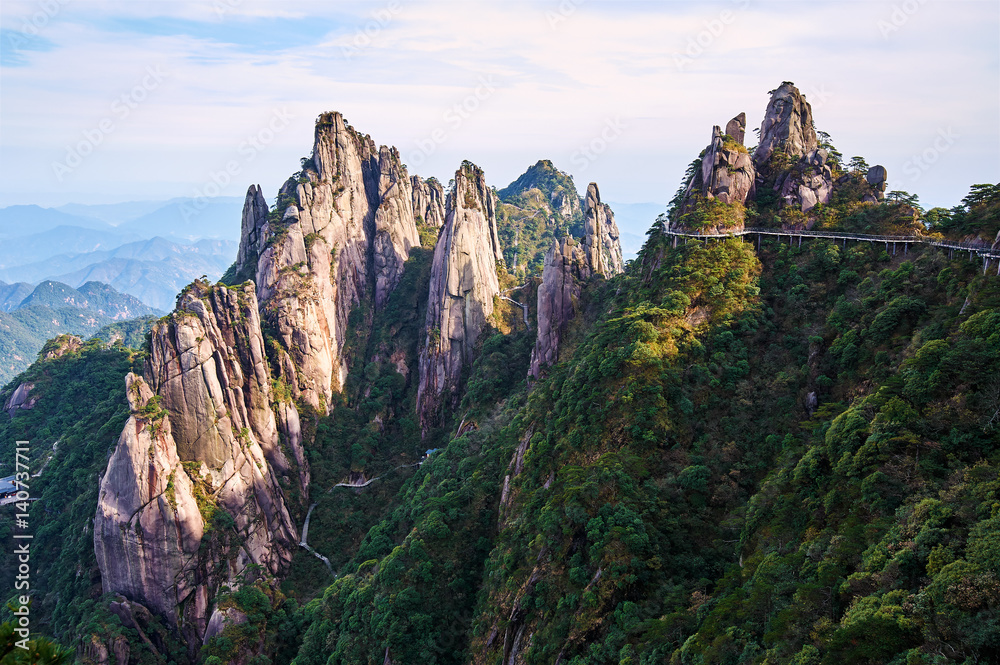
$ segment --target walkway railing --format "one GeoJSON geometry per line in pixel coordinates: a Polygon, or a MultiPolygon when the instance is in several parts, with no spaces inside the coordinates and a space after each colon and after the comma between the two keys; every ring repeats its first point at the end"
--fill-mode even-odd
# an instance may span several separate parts
{"type": "Polygon", "coordinates": [[[992,259],[998,260],[998,275],[1000,275],[1000,248],[969,242],[964,242],[916,235],[903,236],[876,235],[831,231],[793,230],[769,228],[749,227],[724,233],[708,234],[684,232],[668,229],[663,233],[674,237],[674,247],[678,238],[713,239],[754,235],[758,235],[758,247],[761,236],[788,236],[790,244],[793,238],[799,238],[799,247],[803,238],[815,238],[848,241],[856,241],[886,243],[888,249],[892,243],[894,255],[897,244],[902,244],[905,253],[910,244],[922,244],[951,250],[968,251],[971,259],[974,254],[984,259],[984,272],[992,259]]]}

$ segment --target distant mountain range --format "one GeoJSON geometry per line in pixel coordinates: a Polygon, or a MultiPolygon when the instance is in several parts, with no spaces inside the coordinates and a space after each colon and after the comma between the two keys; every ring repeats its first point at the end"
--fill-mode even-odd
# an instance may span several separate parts
{"type": "MultiPolygon", "coordinates": [[[[10,283],[36,285],[45,280],[59,281],[77,289],[90,281],[100,281],[135,297],[150,306],[165,310],[172,308],[176,294],[186,285],[201,275],[216,280],[234,260],[239,238],[242,200],[230,196],[202,201],[183,199],[101,205],[68,204],[59,208],[43,208],[31,205],[0,207],[0,280],[10,283]]],[[[0,297],[0,310],[9,311],[13,304],[0,297]]]]}
{"type": "MultiPolygon", "coordinates": [[[[63,283],[46,280],[34,287],[26,283],[8,284],[0,280],[0,386],[4,385],[32,362],[48,339],[66,333],[87,336],[112,323],[131,321],[137,318],[163,315],[162,311],[148,306],[132,295],[120,293],[109,285],[96,281],[86,282],[77,289],[63,283]]],[[[121,330],[133,330],[136,324],[125,325],[121,330]]]]}
{"type": "Polygon", "coordinates": [[[620,230],[620,241],[625,260],[635,258],[645,241],[645,235],[659,214],[666,212],[667,205],[660,203],[623,203],[609,202],[608,204],[614,212],[616,222],[620,230]]]}

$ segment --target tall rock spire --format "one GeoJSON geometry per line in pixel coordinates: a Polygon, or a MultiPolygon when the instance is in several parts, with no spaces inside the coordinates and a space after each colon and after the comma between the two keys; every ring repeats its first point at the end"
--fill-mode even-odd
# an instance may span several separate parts
{"type": "Polygon", "coordinates": [[[403,270],[403,265],[408,257],[410,249],[421,244],[414,217],[412,185],[396,149],[382,146],[379,152],[379,182],[378,186],[379,204],[375,214],[375,233],[372,241],[375,279],[375,308],[381,309],[398,282],[403,270]]]}
{"type": "Polygon", "coordinates": [[[776,150],[783,150],[792,160],[818,149],[818,141],[814,126],[811,106],[792,82],[783,82],[780,87],[772,91],[761,127],[759,144],[754,154],[754,161],[758,166],[766,162],[776,150]]]}
{"type": "MultiPolygon", "coordinates": [[[[293,463],[283,454],[271,405],[273,399],[253,284],[232,288],[195,283],[180,297],[177,312],[167,321],[153,325],[151,351],[142,378],[129,374],[126,392],[132,412],[102,479],[94,527],[94,545],[105,593],[119,593],[165,618],[193,645],[201,644],[211,612],[209,600],[222,584],[230,584],[251,563],[275,575],[288,568],[297,533],[287,511],[278,478],[294,473],[293,463]],[[234,534],[243,544],[232,552],[210,535],[216,512],[226,513],[232,525],[219,537],[226,541],[234,534]]],[[[299,465],[305,465],[301,449],[296,450],[299,465]]]]}
{"type": "Polygon", "coordinates": [[[578,303],[585,283],[594,275],[602,275],[609,278],[623,271],[622,254],[617,226],[610,208],[601,202],[597,183],[590,183],[586,199],[586,220],[584,228],[585,235],[579,244],[568,236],[555,240],[546,255],[541,282],[537,292],[537,339],[532,353],[529,372],[532,377],[538,378],[544,368],[558,361],[560,342],[568,324],[577,314],[578,303]]]}
{"type": "Polygon", "coordinates": [[[445,195],[440,182],[433,178],[425,180],[415,175],[411,177],[412,197],[412,206],[416,220],[430,227],[440,228],[445,222],[445,195]]]}
{"type": "Polygon", "coordinates": [[[622,272],[624,268],[622,252],[619,240],[620,234],[610,207],[601,202],[599,190],[596,183],[589,183],[586,197],[583,245],[592,271],[609,277],[622,272]]]}
{"type": "Polygon", "coordinates": [[[466,161],[455,174],[455,187],[448,197],[447,218],[435,248],[431,272],[426,322],[427,334],[424,346],[420,353],[417,408],[423,428],[438,424],[441,406],[454,406],[459,386],[462,368],[473,361],[476,343],[494,309],[494,297],[500,294],[497,267],[503,260],[497,233],[495,196],[486,184],[483,170],[466,161]]]}
{"type": "Polygon", "coordinates": [[[246,251],[241,243],[241,258],[257,256],[255,273],[264,317],[275,332],[281,348],[278,371],[297,397],[324,413],[334,392],[342,387],[348,369],[343,353],[350,311],[371,291],[376,307],[381,307],[397,284],[410,249],[420,243],[413,212],[411,181],[394,148],[377,149],[371,138],[352,129],[338,112],[320,115],[316,125],[312,157],[298,179],[289,179],[281,188],[275,209],[266,224],[258,224],[259,232],[251,233],[246,215],[243,235],[248,238],[246,251]]]}
{"type": "Polygon", "coordinates": [[[719,126],[714,126],[711,140],[701,156],[701,165],[688,182],[672,223],[675,228],[686,230],[695,230],[705,233],[722,233],[742,228],[742,214],[735,208],[732,215],[711,217],[712,221],[707,225],[701,219],[697,228],[687,228],[691,225],[685,215],[694,211],[705,202],[716,201],[726,204],[744,204],[753,195],[756,173],[752,159],[743,144],[745,125],[745,113],[741,113],[727,123],[725,136],[719,126]]]}

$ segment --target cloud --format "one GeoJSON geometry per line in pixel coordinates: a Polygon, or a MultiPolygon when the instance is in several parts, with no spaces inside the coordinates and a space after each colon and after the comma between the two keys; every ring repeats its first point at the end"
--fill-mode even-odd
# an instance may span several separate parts
{"type": "MultiPolygon", "coordinates": [[[[552,158],[581,184],[597,178],[607,199],[628,201],[669,200],[688,162],[707,144],[712,127],[745,110],[751,127],[760,122],[770,88],[793,79],[813,102],[818,127],[830,132],[844,154],[861,154],[890,168],[890,186],[917,191],[925,203],[955,204],[973,181],[1000,181],[996,159],[1000,81],[996,59],[1000,13],[994,3],[928,1],[886,36],[878,21],[891,20],[897,4],[872,2],[629,2],[562,0],[542,3],[442,2],[292,3],[208,0],[201,2],[67,2],[39,33],[44,47],[3,63],[4,95],[0,103],[1,204],[11,202],[10,192],[100,190],[111,200],[127,198],[129,187],[185,196],[267,121],[274,109],[286,108],[295,119],[243,173],[236,194],[253,180],[272,192],[310,150],[313,119],[322,111],[339,110],[358,128],[409,156],[438,129],[447,135],[420,164],[420,173],[447,179],[463,158],[483,165],[491,182],[502,187],[539,158],[552,158]],[[169,74],[64,183],[53,180],[50,164],[110,113],[111,104],[136,86],[147,66],[160,66],[169,74]],[[903,180],[904,164],[949,124],[962,138],[915,182],[903,180]],[[573,164],[573,156],[617,117],[626,125],[620,136],[582,170],[573,164]],[[496,88],[457,124],[454,119],[486,76],[496,88]]],[[[36,3],[6,3],[0,11],[5,28],[35,10],[36,3]]]]}

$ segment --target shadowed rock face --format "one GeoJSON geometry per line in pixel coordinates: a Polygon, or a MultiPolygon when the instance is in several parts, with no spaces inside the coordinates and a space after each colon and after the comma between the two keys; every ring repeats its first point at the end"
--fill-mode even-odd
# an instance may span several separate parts
{"type": "Polygon", "coordinates": [[[600,274],[609,278],[623,271],[618,233],[610,208],[600,202],[599,190],[594,182],[588,186],[585,236],[579,243],[568,237],[555,240],[546,255],[542,278],[537,294],[537,339],[532,353],[529,374],[538,379],[543,369],[558,360],[560,340],[568,324],[576,315],[580,296],[584,285],[593,275],[600,274]]]}
{"type": "MultiPolygon", "coordinates": [[[[152,329],[151,353],[142,377],[127,376],[127,393],[132,412],[102,479],[95,522],[94,544],[105,593],[118,593],[145,606],[177,627],[189,644],[201,643],[210,614],[209,600],[221,583],[231,581],[252,562],[277,575],[288,566],[297,533],[286,509],[278,477],[295,474],[295,467],[280,448],[276,423],[270,405],[273,400],[253,284],[232,288],[195,283],[180,299],[176,313],[152,329]],[[235,553],[201,545],[206,532],[206,501],[230,515],[244,544],[235,553]]],[[[300,464],[304,463],[301,448],[291,451],[300,464]]]]}
{"type": "Polygon", "coordinates": [[[422,219],[425,225],[440,228],[445,223],[445,197],[442,185],[435,179],[424,180],[414,174],[411,178],[412,196],[412,206],[415,217],[422,219]]]}
{"type": "Polygon", "coordinates": [[[446,221],[435,248],[431,272],[426,320],[427,337],[419,358],[418,414],[424,429],[437,423],[440,406],[452,403],[457,396],[462,367],[472,362],[476,343],[493,311],[494,299],[500,292],[496,266],[503,260],[496,229],[496,204],[493,192],[486,184],[483,170],[466,162],[455,175],[455,188],[448,196],[446,221]]]}
{"type": "Polygon", "coordinates": [[[758,166],[766,162],[776,150],[782,150],[792,158],[797,158],[818,149],[818,139],[814,128],[811,106],[792,83],[784,82],[781,86],[772,92],[761,127],[759,144],[754,154],[754,161],[758,166]]]}
{"type": "Polygon", "coordinates": [[[396,149],[383,146],[379,152],[379,181],[378,185],[379,203],[375,213],[375,233],[372,241],[375,279],[375,308],[381,309],[398,282],[403,270],[403,265],[408,257],[410,249],[420,244],[414,217],[412,185],[396,149]]]}
{"type": "Polygon", "coordinates": [[[559,343],[567,324],[575,315],[583,285],[593,274],[587,255],[581,244],[568,237],[555,241],[546,255],[542,279],[537,292],[537,340],[531,356],[530,375],[535,378],[539,377],[543,369],[558,361],[559,343]]]}

